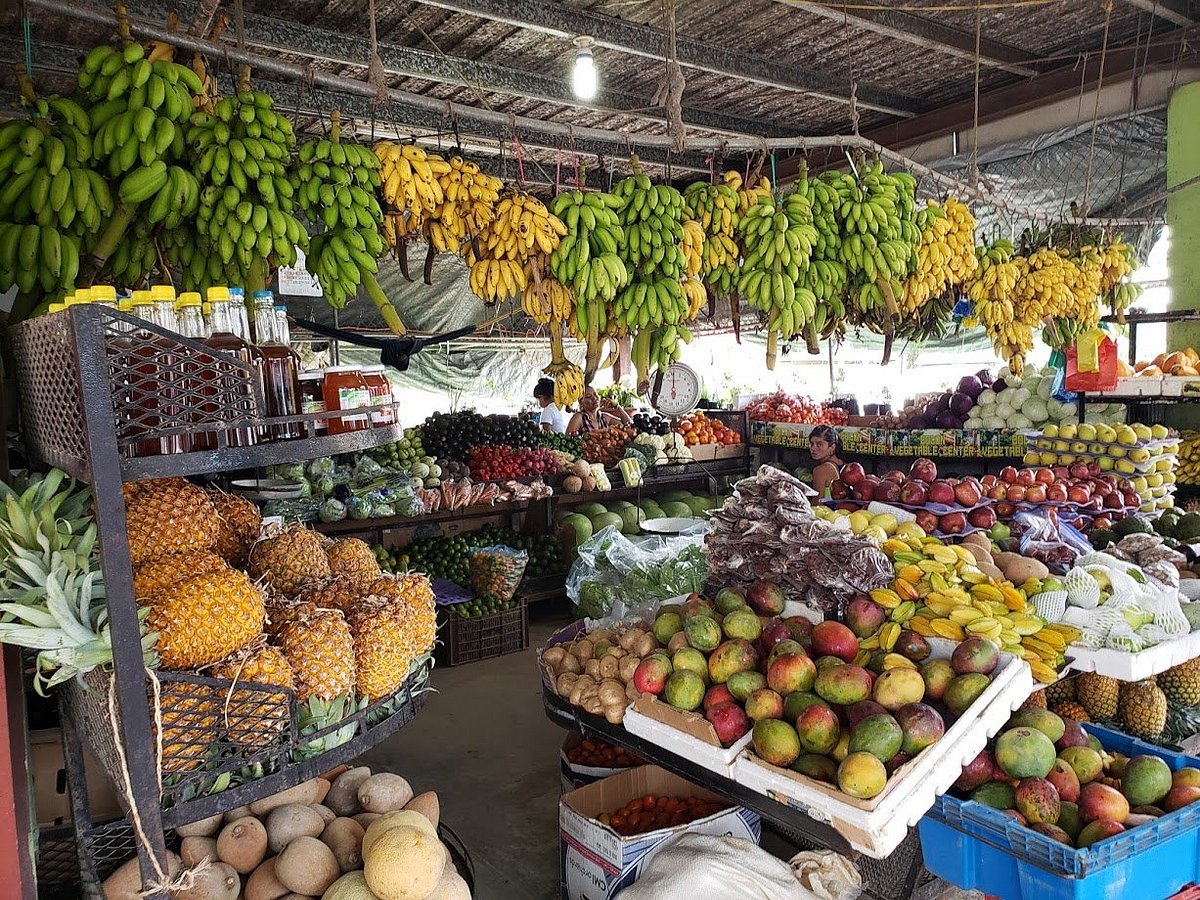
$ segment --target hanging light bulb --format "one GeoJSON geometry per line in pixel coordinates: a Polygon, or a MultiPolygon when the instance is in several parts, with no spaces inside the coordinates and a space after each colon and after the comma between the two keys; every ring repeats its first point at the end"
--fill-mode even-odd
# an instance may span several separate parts
{"type": "Polygon", "coordinates": [[[598,74],[596,69],[592,51],[593,39],[589,37],[580,37],[575,40],[577,51],[572,73],[572,85],[575,96],[579,99],[587,101],[594,99],[598,88],[598,74]]]}

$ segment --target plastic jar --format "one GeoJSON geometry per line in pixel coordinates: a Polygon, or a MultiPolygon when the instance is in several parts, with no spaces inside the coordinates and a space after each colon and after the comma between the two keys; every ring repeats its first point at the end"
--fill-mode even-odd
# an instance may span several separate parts
{"type": "MultiPolygon", "coordinates": [[[[327,411],[347,410],[371,406],[371,394],[360,369],[352,366],[335,366],[325,369],[323,383],[323,396],[327,411]]],[[[368,412],[356,415],[336,416],[328,419],[328,432],[331,435],[370,428],[370,416],[368,412]]]]}
{"type": "Polygon", "coordinates": [[[395,424],[395,416],[391,385],[385,374],[385,367],[382,365],[366,366],[362,370],[363,378],[369,390],[372,409],[371,422],[372,427],[395,424]]]}
{"type": "MultiPolygon", "coordinates": [[[[299,380],[302,413],[308,415],[324,413],[326,408],[323,385],[325,375],[324,370],[314,370],[300,373],[299,380]]],[[[327,420],[321,419],[311,424],[316,434],[327,434],[327,420]]]]}

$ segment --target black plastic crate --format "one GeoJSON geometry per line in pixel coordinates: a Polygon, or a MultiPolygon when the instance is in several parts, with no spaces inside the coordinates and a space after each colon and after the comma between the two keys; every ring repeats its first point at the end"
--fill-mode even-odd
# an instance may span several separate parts
{"type": "Polygon", "coordinates": [[[528,617],[527,606],[523,598],[517,607],[488,615],[468,618],[448,613],[439,629],[442,633],[442,642],[438,649],[438,662],[446,666],[454,666],[497,657],[526,649],[528,645],[528,617]]]}

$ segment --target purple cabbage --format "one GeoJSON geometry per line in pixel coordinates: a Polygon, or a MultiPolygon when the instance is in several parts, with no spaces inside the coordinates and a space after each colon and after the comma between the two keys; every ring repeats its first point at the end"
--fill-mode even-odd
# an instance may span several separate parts
{"type": "Polygon", "coordinates": [[[989,369],[984,369],[977,372],[975,376],[985,388],[991,386],[993,382],[993,377],[989,369]]]}
{"type": "Polygon", "coordinates": [[[991,387],[994,392],[999,393],[1007,389],[1007,384],[1004,378],[997,378],[992,383],[991,387]]]}
{"type": "Polygon", "coordinates": [[[949,411],[944,411],[937,416],[935,422],[937,427],[947,429],[953,429],[958,428],[960,424],[959,419],[955,414],[949,411]]]}
{"type": "Polygon", "coordinates": [[[959,417],[965,417],[974,406],[974,400],[973,396],[963,392],[953,394],[950,401],[950,407],[949,411],[959,417]]]}
{"type": "Polygon", "coordinates": [[[984,386],[978,377],[974,376],[964,376],[958,383],[956,395],[965,395],[973,401],[982,393],[984,386]]]}

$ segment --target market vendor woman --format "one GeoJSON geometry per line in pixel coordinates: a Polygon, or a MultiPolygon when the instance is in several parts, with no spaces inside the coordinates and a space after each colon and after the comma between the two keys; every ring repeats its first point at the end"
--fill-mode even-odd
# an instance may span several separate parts
{"type": "Polygon", "coordinates": [[[573,415],[567,427],[567,433],[571,435],[580,435],[604,429],[617,422],[628,425],[631,421],[629,414],[606,397],[603,402],[593,387],[589,386],[585,388],[579,403],[580,410],[573,415]]]}
{"type": "Polygon", "coordinates": [[[810,454],[814,462],[812,486],[820,495],[824,495],[830,484],[837,479],[843,462],[839,457],[840,443],[837,430],[833,426],[823,425],[814,428],[810,435],[810,454]]]}

